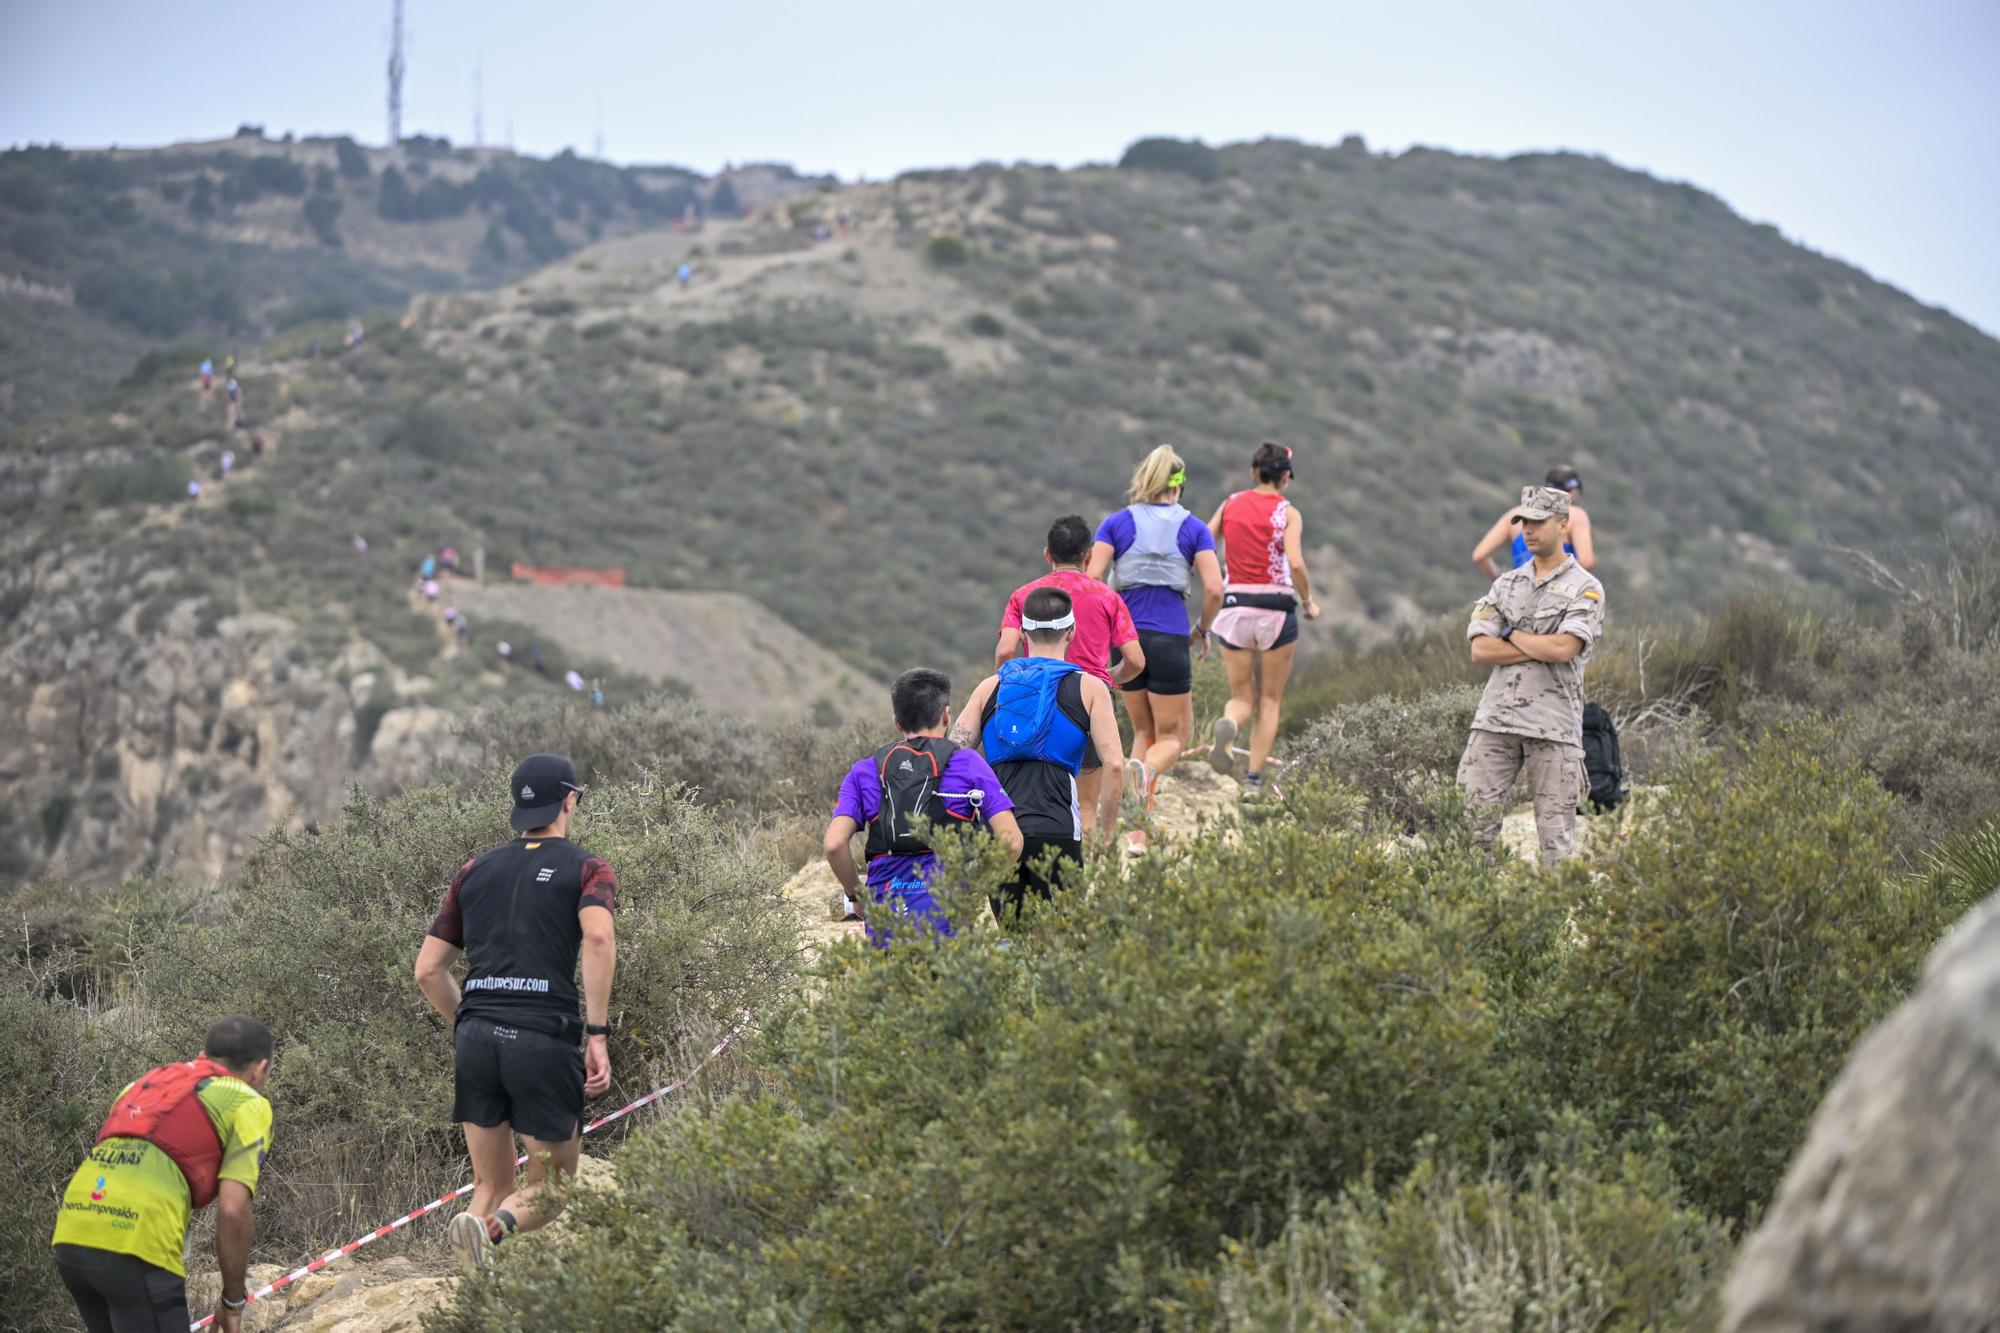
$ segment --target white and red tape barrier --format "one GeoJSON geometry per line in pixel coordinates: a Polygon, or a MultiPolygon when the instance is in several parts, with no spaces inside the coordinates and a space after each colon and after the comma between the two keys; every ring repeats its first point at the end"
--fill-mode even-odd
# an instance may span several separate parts
{"type": "MultiPolygon", "coordinates": [[[[472,1191],[474,1187],[469,1183],[329,1252],[249,1294],[250,1303],[266,1299],[296,1282],[354,1253],[366,1245],[394,1233],[472,1191]]],[[[750,1015],[744,1015],[709,1051],[695,1068],[682,1077],[584,1126],[582,1133],[586,1136],[685,1087],[730,1046],[749,1027],[750,1015]]],[[[207,1328],[214,1319],[212,1313],[190,1325],[190,1333],[207,1328]]],[[[517,1159],[517,1168],[529,1161],[525,1155],[517,1159]]]]}

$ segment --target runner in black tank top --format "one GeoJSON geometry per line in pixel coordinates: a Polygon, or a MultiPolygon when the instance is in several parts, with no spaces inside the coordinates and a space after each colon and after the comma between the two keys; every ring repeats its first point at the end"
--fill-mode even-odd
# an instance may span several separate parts
{"type": "Polygon", "coordinates": [[[463,1266],[475,1269],[512,1230],[534,1230],[559,1214],[562,1195],[546,1190],[548,1171],[575,1174],[585,1100],[608,1089],[611,1073],[608,1050],[610,985],[615,963],[614,911],[618,886],[609,865],[566,837],[582,790],[567,759],[542,753],[523,761],[512,777],[514,829],[527,835],[466,862],[452,881],[417,959],[416,982],[436,1009],[454,1025],[454,1120],[463,1125],[473,1164],[474,1190],[467,1212],[452,1219],[446,1233],[463,1266]],[[525,1185],[515,1189],[515,1134],[525,1139],[530,1162],[525,1185]],[[450,970],[462,951],[468,965],[462,993],[450,970]],[[576,978],[580,957],[584,964],[583,1016],[576,978]]]}
{"type": "Polygon", "coordinates": [[[1066,661],[1076,622],[1071,596],[1057,587],[1032,589],[1023,603],[1021,618],[1029,657],[1010,661],[974,689],[951,734],[961,745],[980,746],[1011,802],[1024,842],[1017,870],[991,905],[997,919],[1019,921],[1027,891],[1049,900],[1064,862],[1081,864],[1083,827],[1076,779],[1087,751],[1094,748],[1104,765],[1106,783],[1099,790],[1098,827],[1108,835],[1115,824],[1123,762],[1109,687],[1066,661]],[[995,726],[1004,696],[1008,701],[1005,725],[995,726]],[[1052,853],[1057,861],[1045,875],[1038,865],[1052,853]]]}

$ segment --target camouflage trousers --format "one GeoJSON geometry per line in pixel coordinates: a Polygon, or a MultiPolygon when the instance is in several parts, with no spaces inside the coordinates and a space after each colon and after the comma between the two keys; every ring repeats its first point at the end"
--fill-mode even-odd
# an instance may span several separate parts
{"type": "Polygon", "coordinates": [[[1525,769],[1532,795],[1539,844],[1544,863],[1552,866],[1574,854],[1578,802],[1583,790],[1582,748],[1560,742],[1474,728],[1458,769],[1458,782],[1465,788],[1475,825],[1475,842],[1490,855],[1501,831],[1506,799],[1518,775],[1525,769]]]}

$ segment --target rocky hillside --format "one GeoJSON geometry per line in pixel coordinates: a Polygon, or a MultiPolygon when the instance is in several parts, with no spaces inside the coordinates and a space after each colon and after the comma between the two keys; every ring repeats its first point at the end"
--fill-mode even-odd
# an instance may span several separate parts
{"type": "Polygon", "coordinates": [[[714,215],[728,217],[818,184],[781,165],[750,165],[711,178],[676,166],[620,168],[567,154],[545,161],[494,148],[454,148],[444,140],[416,136],[393,148],[364,148],[347,138],[273,138],[248,125],[232,138],[149,150],[17,148],[0,157],[0,424],[83,403],[124,375],[141,352],[193,337],[205,348],[247,347],[278,328],[400,306],[417,293],[501,282],[598,239],[714,215]]]}
{"type": "MultiPolygon", "coordinates": [[[[1480,585],[1465,556],[1521,484],[1559,460],[1582,467],[1606,583],[1619,610],[1709,605],[1749,584],[1854,586],[1841,545],[1880,550],[1991,527],[1999,510],[2000,345],[1952,317],[1740,219],[1702,192],[1571,155],[1492,159],[1268,142],[1219,150],[1161,141],[1137,144],[1118,168],[979,167],[766,202],[740,221],[709,216],[697,230],[646,229],[615,204],[597,242],[500,286],[422,294],[344,351],[345,320],[309,320],[241,351],[245,429],[189,379],[209,340],[142,360],[99,407],[48,413],[0,437],[8,639],[0,734],[20,738],[0,767],[19,791],[1,840],[18,870],[57,853],[108,874],[155,853],[158,827],[232,829],[239,843],[276,817],[303,818],[348,775],[391,780],[398,741],[526,676],[484,656],[495,637],[543,644],[557,673],[739,684],[797,647],[763,635],[748,657],[712,657],[692,621],[648,670],[613,659],[627,641],[614,623],[570,643],[528,611],[483,611],[470,659],[408,593],[411,569],[440,540],[511,564],[617,566],[640,588],[745,596],[848,663],[754,690],[827,715],[858,699],[854,687],[920,660],[963,665],[984,657],[1005,591],[1031,573],[1052,515],[1107,512],[1143,451],[1171,439],[1193,460],[1189,504],[1207,513],[1264,437],[1295,444],[1309,549],[1335,637],[1373,639],[1469,600],[1480,585]],[[333,756],[285,797],[237,766],[223,703],[246,692],[312,721],[274,722],[287,755],[333,756]],[[262,434],[271,448],[250,475],[216,485],[219,452],[262,434]],[[144,764],[164,746],[184,784],[154,798],[144,764]]],[[[342,244],[362,252],[431,227],[527,236],[477,201],[459,218],[382,219],[387,163],[368,160],[375,219],[342,244]]],[[[475,192],[496,167],[456,153],[430,170],[475,192]]],[[[586,238],[595,213],[563,223],[563,244],[586,238]]],[[[594,166],[539,163],[553,180],[594,166]]],[[[337,188],[347,151],[326,143],[337,188]]]]}

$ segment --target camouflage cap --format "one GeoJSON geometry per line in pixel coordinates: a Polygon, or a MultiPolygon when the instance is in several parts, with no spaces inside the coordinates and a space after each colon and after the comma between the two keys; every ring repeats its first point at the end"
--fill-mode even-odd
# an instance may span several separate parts
{"type": "Polygon", "coordinates": [[[1517,517],[1526,520],[1540,520],[1552,517],[1567,517],[1571,507],[1571,498],[1569,492],[1553,486],[1529,486],[1523,488],[1517,517]]]}

